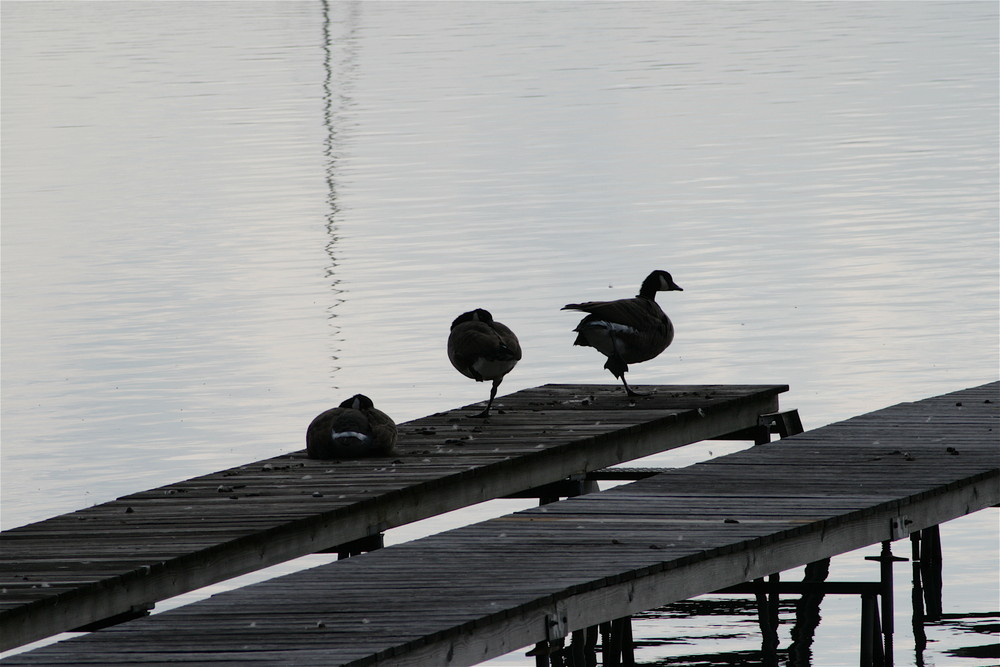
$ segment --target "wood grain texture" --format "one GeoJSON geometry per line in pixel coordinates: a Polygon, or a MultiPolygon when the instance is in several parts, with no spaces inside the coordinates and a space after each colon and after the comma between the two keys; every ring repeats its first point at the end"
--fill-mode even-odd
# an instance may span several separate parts
{"type": "Polygon", "coordinates": [[[218,595],[198,603],[12,657],[3,664],[85,665],[469,665],[545,639],[547,619],[560,618],[567,632],[901,536],[892,530],[892,521],[903,519],[911,532],[1000,503],[999,382],[920,402],[898,405],[763,446],[661,474],[601,493],[582,496],[494,519],[218,595]]]}
{"type": "Polygon", "coordinates": [[[753,426],[760,414],[775,411],[784,385],[724,386],[648,386],[651,396],[628,400],[617,385],[547,385],[496,398],[493,417],[486,421],[467,418],[483,408],[481,403],[399,424],[397,451],[392,457],[336,461],[311,460],[300,451],[128,495],[114,501],[3,532],[0,536],[0,648],[7,649],[242,574],[378,533],[389,528],[651,454],[753,426]]]}

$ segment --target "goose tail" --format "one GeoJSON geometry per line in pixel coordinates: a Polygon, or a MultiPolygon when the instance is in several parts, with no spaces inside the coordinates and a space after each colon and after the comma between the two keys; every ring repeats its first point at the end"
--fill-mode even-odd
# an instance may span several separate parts
{"type": "Polygon", "coordinates": [[[604,368],[610,371],[614,377],[621,379],[628,370],[628,366],[620,357],[614,356],[610,356],[604,366],[604,368]]]}

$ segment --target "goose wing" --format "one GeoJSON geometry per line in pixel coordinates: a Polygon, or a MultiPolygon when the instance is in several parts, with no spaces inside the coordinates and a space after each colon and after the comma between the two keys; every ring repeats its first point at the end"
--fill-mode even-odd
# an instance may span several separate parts
{"type": "Polygon", "coordinates": [[[505,325],[499,322],[493,322],[492,327],[499,339],[501,345],[501,349],[500,353],[508,360],[519,361],[522,357],[522,351],[518,339],[511,329],[505,325]]]}
{"type": "Polygon", "coordinates": [[[393,452],[397,437],[397,427],[393,420],[385,413],[373,407],[366,411],[367,416],[373,438],[373,455],[387,455],[393,452]]]}
{"type": "Polygon", "coordinates": [[[504,325],[495,322],[491,324],[475,321],[461,323],[453,329],[449,337],[448,352],[449,358],[456,369],[468,377],[480,379],[474,367],[477,362],[485,361],[518,361],[521,357],[521,350],[516,337],[511,330],[504,325]]]}
{"type": "Polygon", "coordinates": [[[570,304],[566,308],[589,312],[574,330],[579,334],[574,344],[594,347],[607,356],[625,364],[642,362],[657,356],[671,343],[674,335],[672,324],[655,301],[640,298],[605,302],[591,302],[580,304],[570,304]]]}
{"type": "Polygon", "coordinates": [[[576,310],[589,313],[590,317],[585,318],[581,325],[588,321],[601,320],[638,330],[660,330],[665,327],[666,316],[655,301],[642,298],[632,298],[609,301],[597,301],[565,305],[563,310],[576,310]]]}

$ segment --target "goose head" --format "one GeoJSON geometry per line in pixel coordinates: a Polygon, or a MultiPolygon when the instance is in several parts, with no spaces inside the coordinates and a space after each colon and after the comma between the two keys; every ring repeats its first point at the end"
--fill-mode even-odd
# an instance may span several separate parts
{"type": "Polygon", "coordinates": [[[342,402],[339,407],[344,408],[349,408],[357,410],[365,410],[373,408],[373,401],[368,397],[362,394],[357,394],[342,402]]]}
{"type": "Polygon", "coordinates": [[[481,308],[477,308],[477,309],[463,313],[454,320],[451,325],[451,329],[453,329],[460,324],[468,322],[483,322],[489,324],[493,323],[493,318],[490,312],[481,308]]]}
{"type": "Polygon", "coordinates": [[[652,298],[653,294],[658,291],[684,291],[681,287],[675,283],[670,273],[662,270],[655,270],[646,277],[641,286],[639,296],[643,296],[648,298],[652,298]]]}

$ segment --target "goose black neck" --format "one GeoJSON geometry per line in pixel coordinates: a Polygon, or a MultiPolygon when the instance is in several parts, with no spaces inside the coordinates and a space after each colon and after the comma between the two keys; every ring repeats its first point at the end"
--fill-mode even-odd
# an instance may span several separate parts
{"type": "Polygon", "coordinates": [[[637,297],[655,300],[655,296],[659,282],[659,278],[655,275],[651,275],[644,280],[641,286],[637,297]]]}

